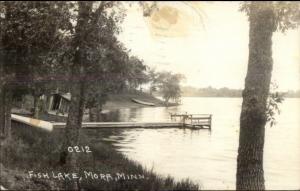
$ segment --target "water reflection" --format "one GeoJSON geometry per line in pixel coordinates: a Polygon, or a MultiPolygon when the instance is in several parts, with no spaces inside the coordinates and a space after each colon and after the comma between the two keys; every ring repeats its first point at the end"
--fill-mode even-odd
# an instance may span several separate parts
{"type": "Polygon", "coordinates": [[[120,118],[121,112],[119,110],[115,110],[108,113],[105,113],[101,114],[101,117],[102,121],[107,122],[113,121],[117,122],[120,121],[121,116],[120,118]]]}
{"type": "MultiPolygon", "coordinates": [[[[151,108],[127,109],[119,110],[117,116],[119,121],[163,121],[170,120],[169,113],[181,113],[185,112],[192,113],[208,113],[213,114],[212,127],[212,131],[183,129],[124,129],[112,130],[111,135],[107,137],[107,141],[112,141],[119,151],[150,169],[153,168],[157,172],[164,175],[170,174],[177,179],[190,178],[202,185],[204,189],[235,189],[236,159],[237,155],[239,128],[239,119],[241,103],[242,100],[238,98],[183,98],[183,106],[166,108],[161,107],[151,108]]],[[[287,99],[281,107],[282,113],[277,118],[277,126],[271,128],[266,126],[266,133],[264,159],[265,176],[267,189],[300,189],[300,130],[299,126],[300,122],[300,99],[287,99]]]]}

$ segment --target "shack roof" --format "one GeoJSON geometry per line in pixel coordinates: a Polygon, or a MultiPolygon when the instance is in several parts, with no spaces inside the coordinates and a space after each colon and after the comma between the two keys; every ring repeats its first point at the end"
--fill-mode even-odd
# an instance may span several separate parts
{"type": "Polygon", "coordinates": [[[71,100],[71,94],[69,93],[54,93],[51,95],[58,95],[65,99],[69,101],[71,100]]]}

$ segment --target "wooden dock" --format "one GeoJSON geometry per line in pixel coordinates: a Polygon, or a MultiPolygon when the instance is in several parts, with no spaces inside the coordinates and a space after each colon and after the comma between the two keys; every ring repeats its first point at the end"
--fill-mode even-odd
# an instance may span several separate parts
{"type": "MultiPolygon", "coordinates": [[[[211,114],[209,117],[201,115],[184,115],[175,114],[171,115],[172,121],[170,122],[82,122],[82,128],[87,129],[94,129],[115,128],[192,128],[192,129],[208,127],[208,129],[211,129],[211,114]],[[182,119],[178,121],[172,119],[180,117],[178,118],[182,119]]],[[[27,125],[43,129],[47,131],[51,131],[54,129],[61,129],[66,127],[66,123],[62,122],[50,122],[31,118],[12,114],[12,120],[21,123],[27,124],[27,125]]]]}
{"type": "Polygon", "coordinates": [[[170,117],[171,115],[171,121],[177,121],[183,124],[187,127],[200,128],[206,128],[211,129],[212,115],[210,114],[186,114],[188,113],[182,114],[172,114],[171,112],[170,117]]]}
{"type": "MultiPolygon", "coordinates": [[[[101,128],[176,128],[183,127],[185,126],[181,123],[177,122],[86,122],[82,123],[82,128],[90,129],[101,128]]],[[[54,129],[57,128],[65,128],[66,124],[67,123],[52,123],[54,129]]]]}

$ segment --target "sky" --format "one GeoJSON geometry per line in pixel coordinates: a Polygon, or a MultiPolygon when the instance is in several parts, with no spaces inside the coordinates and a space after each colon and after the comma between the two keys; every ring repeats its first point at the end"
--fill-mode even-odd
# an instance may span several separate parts
{"type": "MultiPolygon", "coordinates": [[[[239,11],[239,2],[200,2],[158,2],[159,9],[154,11],[150,17],[143,17],[142,11],[141,7],[134,4],[129,7],[126,12],[126,16],[122,25],[122,31],[119,35],[119,40],[124,43],[127,48],[131,50],[131,54],[137,56],[144,61],[145,64],[159,71],[170,71],[184,74],[186,78],[182,85],[198,87],[212,87],[219,88],[224,87],[240,89],[244,88],[244,81],[247,70],[249,34],[249,24],[248,19],[245,13],[239,11]]],[[[273,34],[273,57],[274,63],[272,81],[278,84],[280,90],[298,90],[300,86],[300,29],[296,30],[290,30],[284,34],[277,32],[273,34]]]]}

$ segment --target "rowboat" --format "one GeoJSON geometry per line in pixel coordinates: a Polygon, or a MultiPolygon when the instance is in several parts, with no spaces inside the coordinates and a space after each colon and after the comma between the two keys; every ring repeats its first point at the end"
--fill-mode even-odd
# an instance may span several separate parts
{"type": "Polygon", "coordinates": [[[155,106],[155,104],[154,103],[146,102],[136,99],[134,99],[132,98],[131,100],[136,103],[145,105],[150,106],[155,106]]]}

